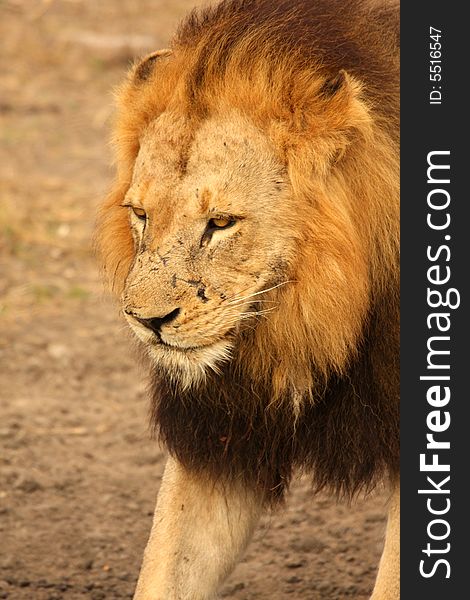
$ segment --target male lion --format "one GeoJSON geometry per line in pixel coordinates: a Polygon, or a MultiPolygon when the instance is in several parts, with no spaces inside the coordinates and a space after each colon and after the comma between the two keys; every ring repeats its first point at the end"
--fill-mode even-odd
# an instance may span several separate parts
{"type": "Polygon", "coordinates": [[[391,504],[385,547],[373,596],[374,600],[399,598],[398,271],[399,216],[398,190],[398,8],[392,4],[375,7],[358,0],[227,0],[215,7],[192,13],[181,25],[170,50],[155,52],[136,65],[119,93],[115,140],[118,156],[118,179],[99,216],[98,245],[110,282],[120,296],[126,320],[150,355],[152,364],[153,427],[170,452],[135,597],[139,600],[199,600],[213,598],[246,546],[263,509],[281,502],[295,469],[312,473],[314,490],[325,489],[349,498],[381,481],[391,484],[391,504]]]}

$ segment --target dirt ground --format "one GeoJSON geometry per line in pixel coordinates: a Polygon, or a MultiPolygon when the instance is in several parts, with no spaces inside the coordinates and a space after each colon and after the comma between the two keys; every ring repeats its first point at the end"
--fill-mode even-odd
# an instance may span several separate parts
{"type": "MultiPolygon", "coordinates": [[[[0,4],[0,323],[0,598],[20,600],[131,599],[165,461],[164,453],[148,436],[145,374],[139,369],[128,335],[111,300],[104,295],[90,245],[95,207],[112,178],[111,153],[107,142],[112,110],[112,91],[135,56],[166,46],[179,17],[194,4],[194,0],[42,0],[2,0],[0,4]]],[[[382,545],[385,495],[381,492],[350,507],[322,496],[313,500],[306,482],[296,482],[286,509],[264,518],[245,557],[223,589],[222,597],[239,600],[266,599],[365,599],[370,594],[382,545]]]]}

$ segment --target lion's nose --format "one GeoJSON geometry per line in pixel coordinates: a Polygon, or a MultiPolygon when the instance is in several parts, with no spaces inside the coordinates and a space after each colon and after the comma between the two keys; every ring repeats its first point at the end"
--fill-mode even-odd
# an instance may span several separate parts
{"type": "Polygon", "coordinates": [[[145,318],[140,318],[134,315],[133,315],[135,319],[158,335],[159,336],[162,325],[169,323],[176,319],[180,312],[180,308],[176,308],[167,314],[161,317],[145,318]]]}

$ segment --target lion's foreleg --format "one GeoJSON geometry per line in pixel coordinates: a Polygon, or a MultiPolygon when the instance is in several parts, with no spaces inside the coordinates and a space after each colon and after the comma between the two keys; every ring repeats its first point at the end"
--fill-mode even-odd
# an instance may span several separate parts
{"type": "Polygon", "coordinates": [[[400,597],[400,487],[399,482],[394,487],[393,493],[390,501],[388,521],[384,548],[380,563],[376,582],[371,600],[398,600],[400,597]]]}
{"type": "Polygon", "coordinates": [[[262,509],[262,498],[242,486],[219,482],[215,483],[188,473],[176,460],[169,459],[165,471],[155,513],[154,520],[135,594],[134,600],[206,600],[214,598],[218,587],[229,574],[249,541],[262,509]]]}

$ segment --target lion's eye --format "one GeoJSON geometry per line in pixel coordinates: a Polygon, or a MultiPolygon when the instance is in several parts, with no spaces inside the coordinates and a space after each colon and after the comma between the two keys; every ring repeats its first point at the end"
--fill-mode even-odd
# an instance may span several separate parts
{"type": "Polygon", "coordinates": [[[132,206],[131,206],[133,213],[141,220],[145,220],[146,218],[146,213],[144,209],[138,207],[132,206]]]}
{"type": "Polygon", "coordinates": [[[234,225],[235,221],[233,218],[229,217],[220,217],[216,218],[211,218],[208,223],[208,228],[209,230],[214,229],[225,229],[230,227],[234,225]]]}
{"type": "Polygon", "coordinates": [[[230,216],[217,216],[209,219],[205,230],[200,243],[201,247],[205,246],[212,238],[213,233],[216,231],[223,230],[227,229],[231,227],[236,223],[238,219],[230,216]]]}

